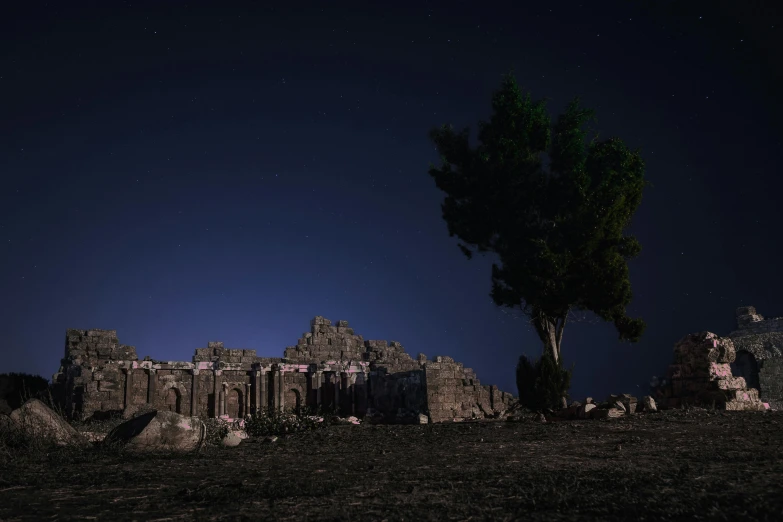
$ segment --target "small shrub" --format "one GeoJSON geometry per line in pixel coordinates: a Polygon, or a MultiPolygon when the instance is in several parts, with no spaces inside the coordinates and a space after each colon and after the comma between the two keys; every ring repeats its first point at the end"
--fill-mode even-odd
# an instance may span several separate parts
{"type": "Polygon", "coordinates": [[[261,410],[255,415],[248,417],[245,424],[245,428],[249,436],[256,436],[281,435],[312,430],[320,428],[325,425],[324,417],[316,414],[321,412],[320,409],[313,412],[306,411],[297,415],[293,408],[283,412],[275,411],[261,410]]]}
{"type": "Polygon", "coordinates": [[[205,418],[207,419],[202,419],[206,427],[206,435],[205,444],[213,446],[219,445],[224,437],[226,436],[231,429],[231,425],[224,420],[217,418],[205,418]]]}
{"type": "Polygon", "coordinates": [[[52,405],[49,381],[42,376],[22,373],[4,373],[0,375],[0,397],[10,410],[17,409],[26,401],[31,398],[37,398],[41,400],[51,407],[52,405]]]}
{"type": "Polygon", "coordinates": [[[520,406],[532,411],[542,411],[546,409],[560,409],[562,397],[568,397],[568,391],[573,369],[565,370],[562,366],[562,357],[557,363],[549,352],[545,351],[540,358],[532,362],[524,355],[520,356],[516,371],[516,378],[519,395],[520,406]]]}

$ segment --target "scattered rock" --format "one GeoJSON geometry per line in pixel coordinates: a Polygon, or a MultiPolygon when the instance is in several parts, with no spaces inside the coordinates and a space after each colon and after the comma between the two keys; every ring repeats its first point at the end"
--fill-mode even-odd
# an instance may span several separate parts
{"type": "Polygon", "coordinates": [[[657,412],[657,406],[654,398],[648,395],[642,398],[642,403],[644,411],[651,412],[657,412]]]}
{"type": "Polygon", "coordinates": [[[423,424],[427,424],[429,423],[429,419],[427,415],[425,414],[419,414],[418,417],[418,422],[420,425],[423,424]]]}
{"type": "Polygon", "coordinates": [[[101,442],[105,439],[106,435],[105,433],[87,432],[81,432],[82,436],[92,443],[97,443],[101,442]]]}
{"type": "Polygon", "coordinates": [[[196,417],[186,417],[170,411],[153,411],[131,419],[114,428],[105,438],[103,443],[118,443],[130,450],[139,451],[153,451],[157,450],[183,452],[196,451],[201,448],[206,437],[206,425],[196,417]]]}
{"type": "Polygon", "coordinates": [[[278,440],[278,436],[272,435],[270,436],[268,436],[264,437],[263,441],[266,443],[273,443],[277,441],[278,440]]]}
{"type": "Polygon", "coordinates": [[[578,408],[577,415],[579,419],[586,419],[591,417],[590,412],[596,408],[596,405],[592,403],[586,403],[578,408]]]}
{"type": "Polygon", "coordinates": [[[593,409],[591,412],[591,418],[596,419],[614,418],[621,417],[625,415],[625,411],[613,407],[607,409],[599,408],[593,409]]]}
{"type": "Polygon", "coordinates": [[[84,445],[89,442],[80,434],[64,419],[41,401],[37,399],[30,399],[17,409],[12,412],[9,417],[14,423],[21,430],[29,437],[49,439],[59,446],[75,445],[84,445]]]}
{"type": "Polygon", "coordinates": [[[230,431],[222,438],[221,444],[226,447],[236,447],[242,442],[243,438],[239,436],[236,432],[230,431]]]}
{"type": "Polygon", "coordinates": [[[360,424],[360,420],[356,417],[354,416],[350,416],[346,418],[338,417],[340,416],[335,416],[333,420],[334,420],[335,423],[344,424],[352,424],[356,425],[360,424]]]}

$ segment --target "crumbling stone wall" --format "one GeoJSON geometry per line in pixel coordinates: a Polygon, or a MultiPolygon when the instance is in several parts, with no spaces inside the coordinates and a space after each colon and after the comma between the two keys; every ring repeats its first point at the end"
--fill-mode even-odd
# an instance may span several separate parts
{"type": "Polygon", "coordinates": [[[783,409],[783,317],[765,319],[752,305],[736,309],[737,330],[731,332],[728,337],[732,339],[737,353],[737,360],[732,366],[732,372],[736,375],[744,377],[748,382],[758,386],[761,401],[769,403],[772,409],[778,410],[783,409]]]}
{"type": "Polygon", "coordinates": [[[311,322],[311,328],[310,332],[303,333],[296,346],[287,347],[284,352],[284,358],[289,361],[302,361],[357,360],[361,360],[364,352],[364,341],[362,335],[355,335],[353,328],[348,327],[348,321],[340,320],[335,327],[331,325],[331,321],[320,316],[316,316],[311,322]]]}
{"type": "Polygon", "coordinates": [[[436,356],[433,361],[424,363],[427,386],[427,400],[429,407],[430,422],[440,422],[456,418],[481,418],[494,416],[510,408],[517,401],[508,393],[500,392],[496,386],[481,385],[474,371],[470,368],[464,368],[462,364],[454,361],[451,357],[441,356],[436,356]]]}
{"type": "Polygon", "coordinates": [[[140,361],[133,346],[120,345],[114,330],[68,330],[66,334],[66,355],[57,374],[53,376],[57,395],[69,416],[85,419],[101,412],[122,411],[127,414],[142,405],[192,416],[219,416],[240,417],[260,409],[317,407],[336,408],[340,414],[364,415],[371,407],[380,411],[391,421],[402,409],[408,414],[429,413],[432,422],[463,418],[493,416],[510,406],[514,401],[510,394],[499,392],[496,387],[480,385],[473,371],[447,357],[438,357],[430,362],[423,353],[413,360],[398,341],[365,340],[342,320],[333,326],[329,320],[319,316],[312,320],[310,332],[304,333],[296,345],[285,349],[283,358],[258,357],[255,350],[225,348],[222,342],[209,342],[206,348],[196,348],[191,362],[153,360],[149,356],[140,361]]]}
{"type": "Polygon", "coordinates": [[[721,338],[709,331],[684,336],[674,347],[674,364],[670,365],[667,374],[670,384],[666,394],[667,406],[674,407],[686,404],[693,404],[729,410],[764,410],[765,406],[759,399],[758,389],[748,388],[743,377],[737,377],[732,374],[730,363],[735,362],[736,354],[732,340],[728,338],[721,338]]]}
{"type": "Polygon", "coordinates": [[[118,364],[119,360],[136,361],[138,358],[134,347],[120,344],[115,330],[81,330],[69,329],[66,333],[64,357],[61,361],[60,371],[53,376],[55,397],[68,415],[90,417],[97,411],[105,411],[122,410],[124,401],[124,377],[118,364]]]}

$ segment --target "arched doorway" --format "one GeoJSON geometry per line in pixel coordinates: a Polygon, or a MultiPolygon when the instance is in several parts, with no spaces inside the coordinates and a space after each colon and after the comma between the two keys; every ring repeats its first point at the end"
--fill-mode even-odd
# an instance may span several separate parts
{"type": "Polygon", "coordinates": [[[286,399],[286,405],[291,405],[288,407],[293,407],[296,415],[300,415],[302,406],[301,401],[301,394],[299,390],[295,388],[291,388],[286,399]]]}
{"type": "Polygon", "coordinates": [[[737,352],[735,361],[730,364],[732,374],[736,377],[744,377],[748,388],[755,388],[760,391],[759,384],[759,371],[758,364],[754,355],[747,351],[743,350],[738,352],[737,352]]]}
{"type": "Polygon", "coordinates": [[[235,388],[228,391],[226,398],[226,414],[231,418],[235,419],[243,417],[243,400],[242,393],[237,389],[235,388]]]}
{"type": "Polygon", "coordinates": [[[181,414],[181,395],[178,389],[174,387],[172,387],[167,390],[165,398],[165,408],[169,411],[181,414]]]}

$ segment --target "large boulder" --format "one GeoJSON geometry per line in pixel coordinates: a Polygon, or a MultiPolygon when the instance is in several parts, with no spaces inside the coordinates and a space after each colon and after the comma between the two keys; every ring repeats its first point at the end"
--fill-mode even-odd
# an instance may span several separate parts
{"type": "Polygon", "coordinates": [[[37,399],[30,399],[12,412],[9,417],[16,427],[22,431],[27,437],[48,440],[60,446],[79,445],[85,445],[89,442],[83,437],[63,418],[41,401],[37,399]]]}
{"type": "Polygon", "coordinates": [[[202,446],[206,438],[206,425],[196,417],[186,417],[170,411],[153,411],[133,418],[117,426],[104,439],[105,444],[119,444],[130,450],[139,451],[162,451],[185,452],[198,451],[202,446]]]}

